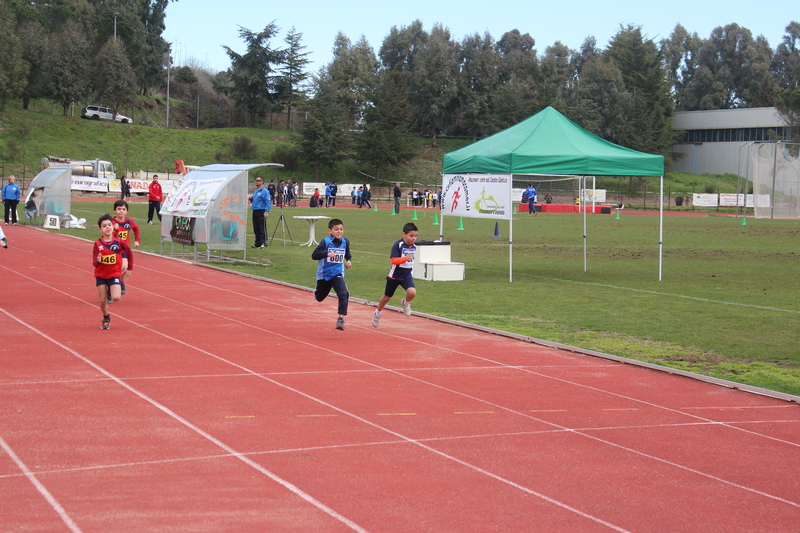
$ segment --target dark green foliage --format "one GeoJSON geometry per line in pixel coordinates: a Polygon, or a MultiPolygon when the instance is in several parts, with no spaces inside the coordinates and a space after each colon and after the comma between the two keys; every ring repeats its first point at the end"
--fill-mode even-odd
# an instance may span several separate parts
{"type": "Polygon", "coordinates": [[[236,135],[230,143],[230,149],[233,154],[242,159],[251,159],[256,156],[258,149],[250,137],[242,135],[236,135]]]}
{"type": "Polygon", "coordinates": [[[285,170],[297,170],[298,166],[298,157],[297,150],[291,145],[280,145],[275,147],[272,153],[270,162],[275,163],[279,163],[283,165],[285,170]]]}
{"type": "Polygon", "coordinates": [[[416,152],[414,140],[410,133],[410,128],[414,113],[407,101],[405,90],[400,72],[387,71],[381,77],[378,85],[371,93],[370,104],[365,115],[363,135],[358,138],[357,152],[359,159],[372,165],[376,177],[380,178],[382,169],[398,165],[413,158],[416,152]]]}

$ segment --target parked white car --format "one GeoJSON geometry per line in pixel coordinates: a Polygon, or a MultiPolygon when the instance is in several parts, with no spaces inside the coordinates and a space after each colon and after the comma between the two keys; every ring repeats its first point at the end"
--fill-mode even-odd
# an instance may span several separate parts
{"type": "Polygon", "coordinates": [[[81,113],[81,117],[86,119],[101,120],[114,121],[122,123],[133,123],[133,119],[124,115],[118,113],[115,118],[111,108],[97,105],[91,105],[84,108],[81,113]]]}

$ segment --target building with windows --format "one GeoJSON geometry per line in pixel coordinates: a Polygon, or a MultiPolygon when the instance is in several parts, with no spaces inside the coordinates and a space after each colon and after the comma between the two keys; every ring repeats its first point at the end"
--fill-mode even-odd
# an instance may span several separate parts
{"type": "Polygon", "coordinates": [[[671,153],[679,154],[675,159],[671,170],[699,174],[739,174],[740,157],[743,147],[756,142],[783,140],[787,141],[792,138],[791,128],[782,119],[774,106],[766,108],[747,108],[700,111],[676,112],[673,121],[674,127],[684,132],[682,140],[671,147],[671,153]]]}

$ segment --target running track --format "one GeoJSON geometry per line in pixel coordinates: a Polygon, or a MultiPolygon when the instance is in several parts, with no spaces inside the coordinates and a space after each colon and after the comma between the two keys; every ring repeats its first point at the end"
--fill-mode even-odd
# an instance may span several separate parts
{"type": "Polygon", "coordinates": [[[111,306],[111,330],[102,332],[90,265],[89,242],[25,227],[8,230],[11,248],[0,253],[0,531],[85,532],[342,532],[523,532],[791,532],[800,530],[800,405],[639,367],[568,352],[389,310],[378,330],[369,325],[373,307],[352,302],[345,332],[333,330],[335,299],[316,304],[308,291],[140,253],[127,296],[111,306]]]}

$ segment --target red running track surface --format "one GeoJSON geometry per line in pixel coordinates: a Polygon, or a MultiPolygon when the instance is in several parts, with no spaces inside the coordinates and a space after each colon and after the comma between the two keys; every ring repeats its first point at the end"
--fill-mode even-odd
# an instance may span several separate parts
{"type": "Polygon", "coordinates": [[[7,231],[12,248],[0,252],[0,531],[165,532],[364,531],[381,532],[595,532],[796,532],[800,526],[800,405],[638,367],[571,353],[387,309],[378,330],[370,325],[373,308],[352,301],[345,331],[334,330],[336,298],[317,304],[308,291],[140,253],[126,297],[111,306],[111,331],[101,331],[87,242],[22,226],[7,231]]]}

